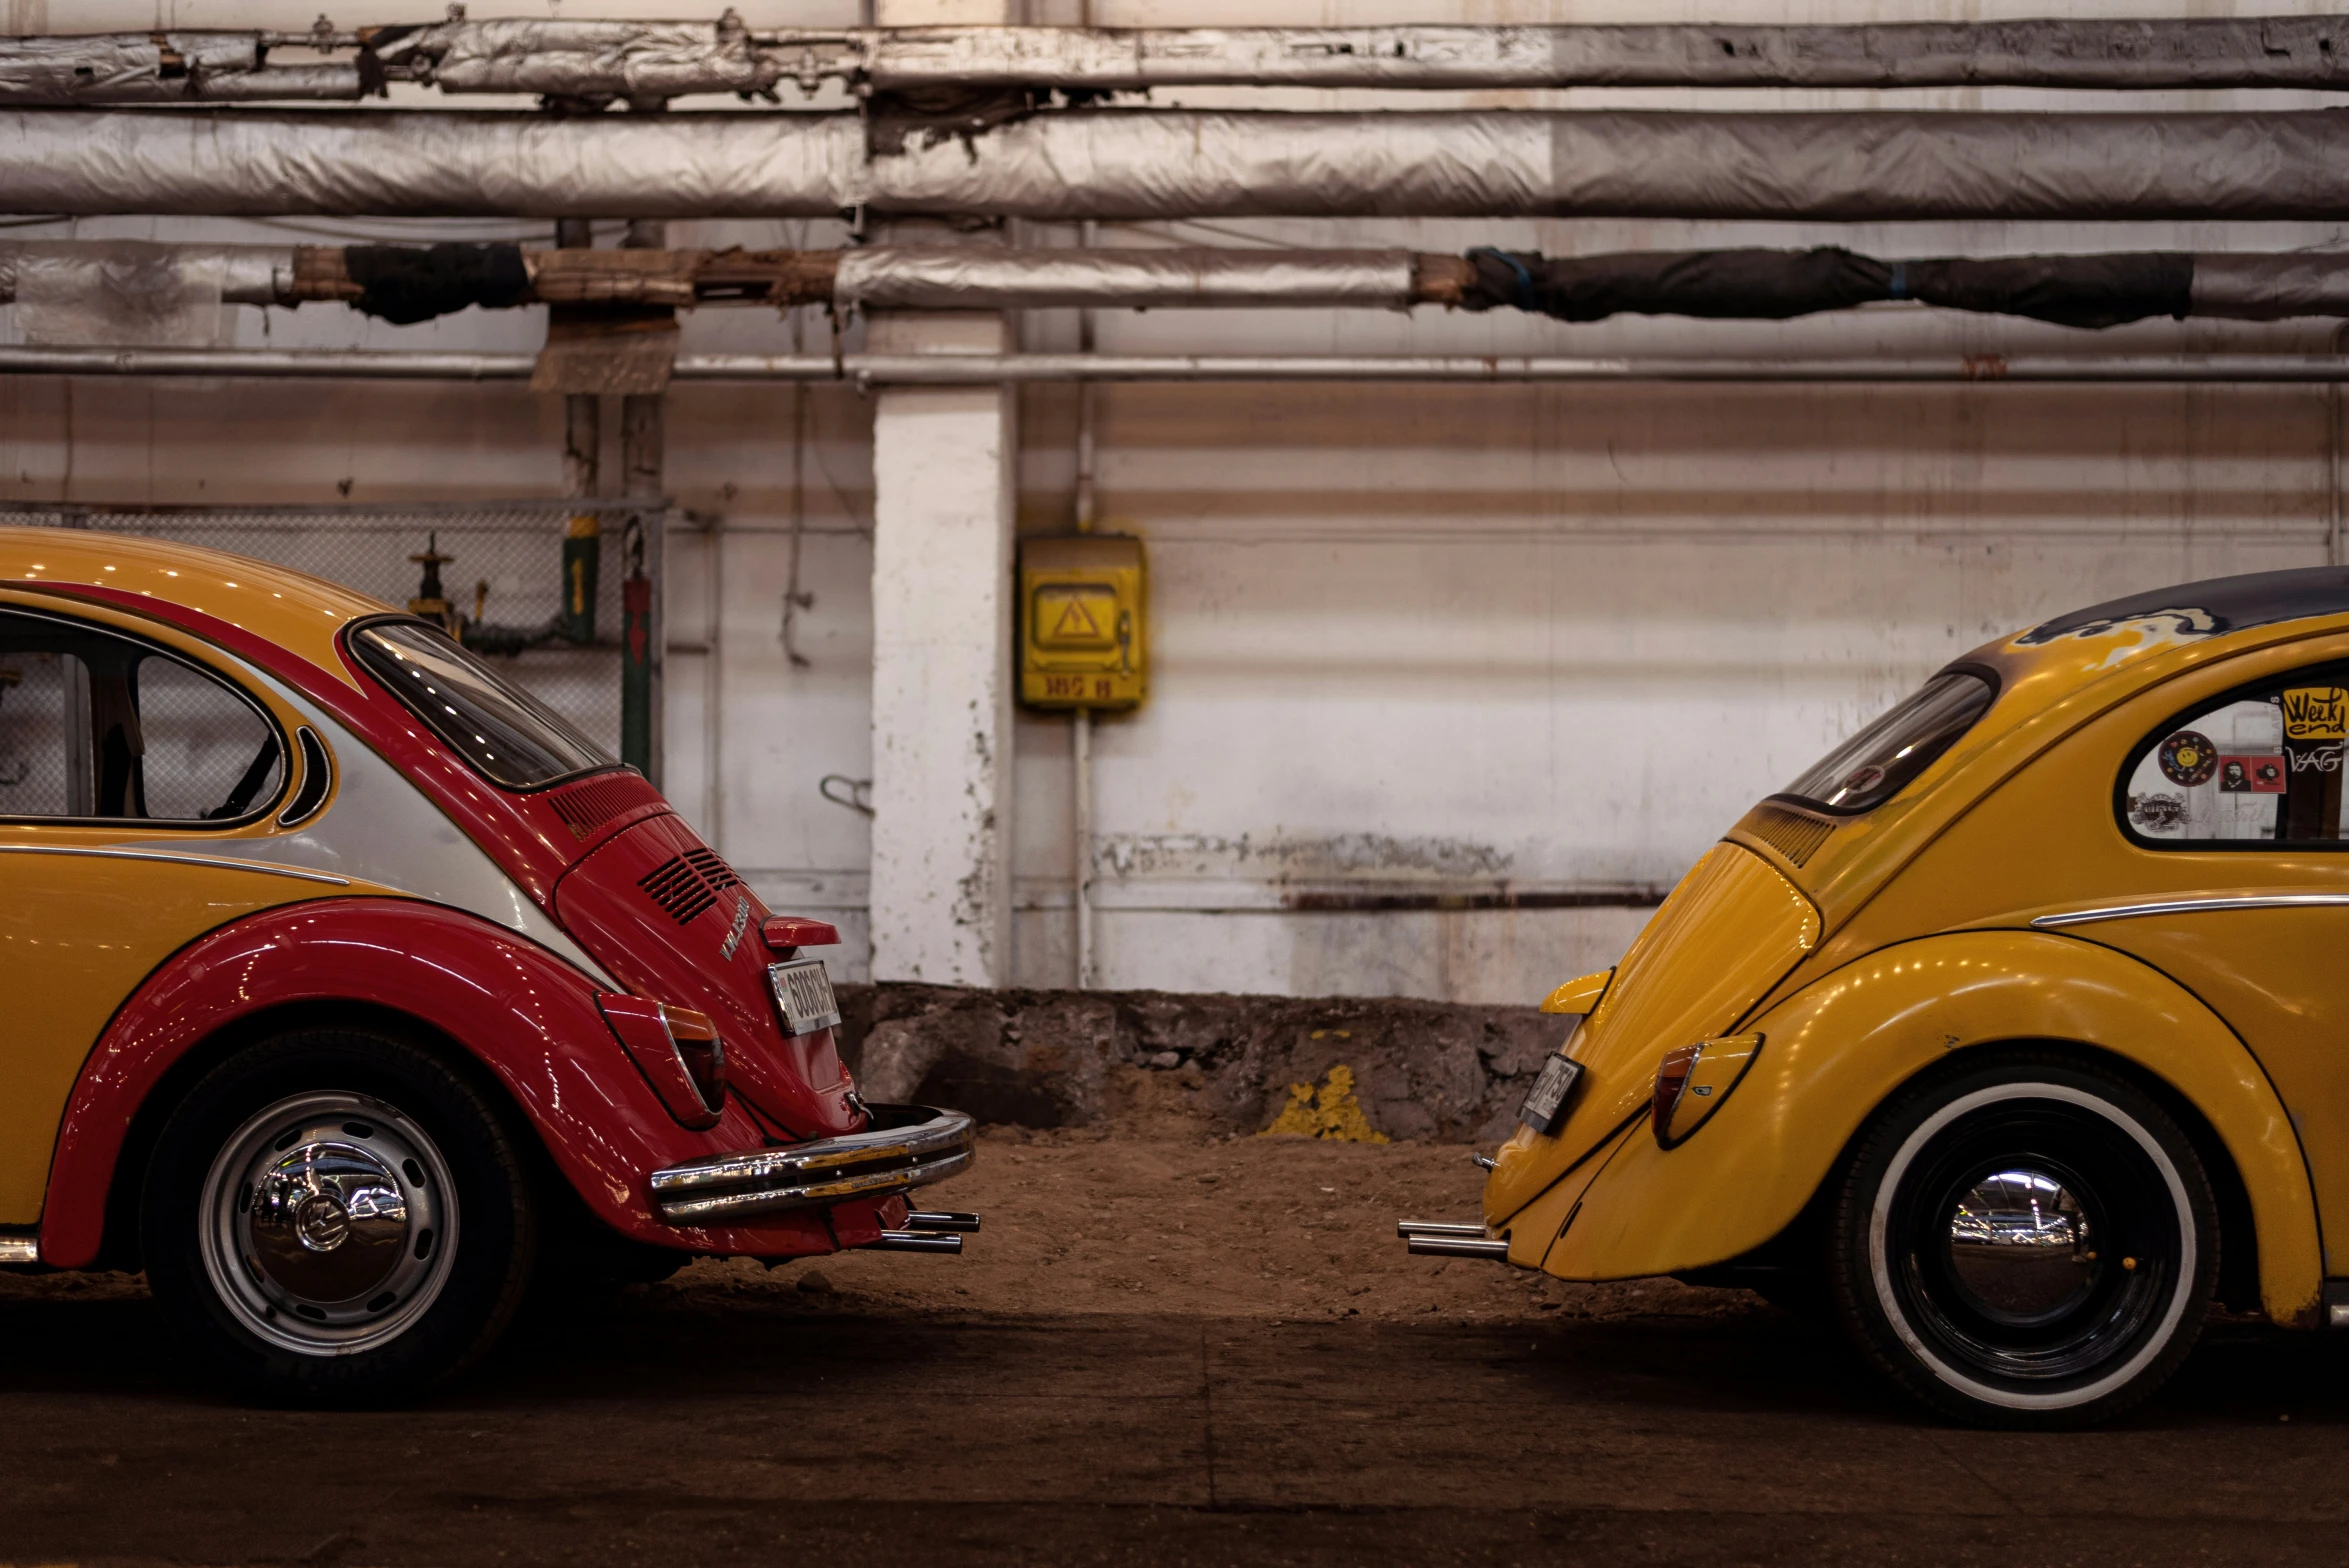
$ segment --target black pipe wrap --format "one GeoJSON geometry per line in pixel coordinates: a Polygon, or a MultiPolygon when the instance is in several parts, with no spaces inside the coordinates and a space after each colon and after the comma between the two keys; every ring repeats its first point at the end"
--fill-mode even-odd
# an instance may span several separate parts
{"type": "Polygon", "coordinates": [[[519,245],[510,243],[449,243],[424,246],[356,245],[345,248],[345,266],[350,279],[364,290],[355,304],[360,311],[396,324],[412,324],[475,306],[506,309],[530,301],[531,285],[519,245]]]}
{"type": "Polygon", "coordinates": [[[1618,313],[1667,314],[1719,319],[1781,319],[1903,298],[1954,309],[2028,317],[2083,328],[2103,327],[2155,316],[2185,317],[2190,310],[2193,260],[2187,252],[1887,262],[1830,246],[1806,251],[1738,250],[1548,258],[1537,252],[1471,251],[1475,275],[1461,302],[1470,311],[1508,306],[1569,321],[1596,321],[1618,313]]]}
{"type": "Polygon", "coordinates": [[[1903,263],[1907,297],[1954,309],[2021,316],[2082,328],[2100,328],[2157,316],[2183,318],[2190,313],[2194,264],[2189,253],[2124,253],[2092,256],[2023,257],[1982,260],[1922,260],[1903,263]]]}

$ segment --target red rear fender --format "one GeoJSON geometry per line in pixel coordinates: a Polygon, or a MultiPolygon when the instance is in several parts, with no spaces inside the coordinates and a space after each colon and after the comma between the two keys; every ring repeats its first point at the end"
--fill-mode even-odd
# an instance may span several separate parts
{"type": "Polygon", "coordinates": [[[799,1215],[728,1231],[679,1229],[660,1223],[651,1210],[645,1181],[651,1170],[713,1153],[759,1147],[765,1140],[752,1118],[735,1103],[706,1131],[680,1127],[631,1060],[598,1010],[594,983],[554,955],[484,920],[440,906],[401,899],[343,898],[283,907],[225,926],[184,949],[153,974],[117,1015],[85,1065],[61,1126],[42,1224],[41,1257],[62,1268],[86,1267],[98,1257],[113,1182],[137,1177],[117,1170],[133,1118],[175,1066],[205,1044],[266,1027],[270,1011],[345,1003],[405,1015],[464,1048],[490,1071],[534,1125],[558,1169],[600,1219],[636,1239],[693,1251],[783,1256],[869,1241],[879,1225],[860,1209],[799,1215]]]}

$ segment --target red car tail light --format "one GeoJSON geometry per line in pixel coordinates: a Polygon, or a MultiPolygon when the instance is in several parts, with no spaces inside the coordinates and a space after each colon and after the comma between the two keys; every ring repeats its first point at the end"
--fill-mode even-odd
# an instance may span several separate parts
{"type": "Polygon", "coordinates": [[[662,1004],[661,1012],[676,1053],[683,1062],[704,1107],[713,1113],[722,1109],[726,1091],[726,1067],[723,1040],[709,1016],[692,1009],[662,1004]]]}
{"type": "Polygon", "coordinates": [[[1744,1075],[1765,1040],[1759,1033],[1705,1040],[1665,1054],[1655,1080],[1652,1118],[1654,1134],[1660,1147],[1670,1150],[1688,1138],[1709,1118],[1744,1075]]]}
{"type": "Polygon", "coordinates": [[[617,1037],[675,1119],[687,1127],[704,1128],[716,1124],[723,1109],[727,1089],[724,1043],[712,1020],[701,1012],[637,997],[606,993],[599,995],[599,1005],[617,1037]]]}

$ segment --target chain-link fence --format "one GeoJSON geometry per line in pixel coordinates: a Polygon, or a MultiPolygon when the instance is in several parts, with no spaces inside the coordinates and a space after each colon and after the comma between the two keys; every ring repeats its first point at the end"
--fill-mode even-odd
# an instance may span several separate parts
{"type": "Polygon", "coordinates": [[[423,567],[410,559],[437,542],[444,595],[465,617],[514,628],[544,627],[562,606],[562,547],[570,517],[584,513],[599,517],[602,540],[594,645],[554,643],[492,661],[615,756],[619,754],[621,716],[620,637],[624,531],[631,517],[654,518],[640,503],[553,500],[407,507],[118,509],[56,506],[0,508],[0,525],[69,527],[164,538],[265,560],[337,582],[398,607],[417,596],[423,567]]]}

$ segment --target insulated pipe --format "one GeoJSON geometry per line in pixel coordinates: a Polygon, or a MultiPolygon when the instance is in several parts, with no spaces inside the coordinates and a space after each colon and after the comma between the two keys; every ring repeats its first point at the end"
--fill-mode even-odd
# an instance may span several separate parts
{"type": "MultiPolygon", "coordinates": [[[[672,380],[698,382],[824,382],[936,386],[1093,381],[1118,382],[1689,383],[1780,384],[2008,382],[2042,384],[2349,384],[2349,355],[1990,355],[1794,359],[1693,357],[1445,356],[849,355],[842,356],[680,355],[672,380]]],[[[0,346],[0,374],[436,381],[528,381],[535,361],[529,354],[298,350],[138,349],[0,346]]]]}
{"type": "MultiPolygon", "coordinates": [[[[1405,252],[1174,249],[992,250],[878,246],[846,251],[525,250],[515,245],[237,247],[121,241],[0,243],[0,304],[17,298],[103,322],[189,300],[288,306],[330,300],[394,322],[420,321],[470,308],[553,303],[571,325],[603,308],[737,304],[929,309],[1229,307],[1513,308],[1579,322],[1629,312],[1727,319],[1781,319],[1895,299],[2093,327],[2158,316],[2273,320],[2296,316],[2349,316],[2349,253],[2136,253],[1885,261],[1840,249],[1606,253],[1565,258],[1482,249],[1460,256],[1405,252]]],[[[1086,473],[1079,464],[1079,526],[1088,518],[1086,473]]]]}
{"type": "Polygon", "coordinates": [[[2069,88],[2256,87],[2349,87],[2349,17],[2264,17],[2245,19],[2086,20],[1790,26],[1635,25],[1177,29],[921,28],[851,37],[864,80],[882,92],[948,85],[1000,85],[1100,91],[1211,85],[1474,89],[1600,86],[1869,88],[2008,85],[2069,88]]]}
{"type": "Polygon", "coordinates": [[[2145,114],[1463,112],[1350,114],[1094,110],[1044,113],[953,135],[951,122],[868,143],[868,124],[854,115],[590,115],[0,110],[0,211],[57,214],[775,217],[868,213],[1143,219],[1218,216],[1625,216],[1703,219],[2331,219],[2349,210],[2349,117],[2333,113],[2145,114]]]}
{"type": "Polygon", "coordinates": [[[573,101],[646,103],[704,92],[770,97],[786,81],[811,92],[830,79],[884,95],[952,87],[1099,92],[1205,85],[1468,89],[1598,86],[1872,88],[2005,85],[2056,88],[2340,88],[2349,84],[2349,19],[2335,16],[1766,26],[1636,25],[1173,29],[1009,27],[750,31],[730,13],[713,22],[666,22],[502,19],[298,34],[173,32],[0,39],[0,103],[53,105],[357,97],[395,79],[431,84],[448,93],[535,93],[573,101]],[[333,52],[361,45],[354,58],[293,67],[266,64],[270,46],[290,43],[333,52]]]}

